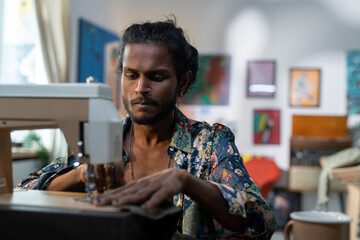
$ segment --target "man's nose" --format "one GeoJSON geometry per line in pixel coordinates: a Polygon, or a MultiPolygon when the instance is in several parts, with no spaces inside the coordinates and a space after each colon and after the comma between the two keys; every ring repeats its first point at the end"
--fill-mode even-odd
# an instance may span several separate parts
{"type": "Polygon", "coordinates": [[[151,88],[148,86],[146,77],[144,76],[143,76],[138,79],[138,81],[137,86],[135,90],[136,93],[143,95],[150,95],[151,93],[151,88]]]}

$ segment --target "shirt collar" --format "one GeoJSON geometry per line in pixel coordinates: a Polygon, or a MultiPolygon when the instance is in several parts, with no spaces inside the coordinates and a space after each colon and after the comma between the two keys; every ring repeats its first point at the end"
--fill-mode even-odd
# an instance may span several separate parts
{"type": "MultiPolygon", "coordinates": [[[[191,153],[191,138],[192,126],[188,118],[177,108],[175,108],[174,123],[174,127],[173,134],[171,139],[170,146],[184,152],[191,153]]],[[[124,131],[126,129],[131,122],[129,115],[127,115],[124,122],[123,127],[124,131]]]]}
{"type": "Polygon", "coordinates": [[[178,149],[184,152],[191,153],[191,138],[192,126],[188,118],[177,108],[175,108],[174,130],[170,144],[170,147],[173,147],[178,149]]]}

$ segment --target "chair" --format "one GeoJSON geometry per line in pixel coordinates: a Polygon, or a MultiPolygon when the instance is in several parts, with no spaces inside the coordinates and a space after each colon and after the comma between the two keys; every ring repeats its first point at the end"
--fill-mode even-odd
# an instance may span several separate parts
{"type": "Polygon", "coordinates": [[[251,160],[245,162],[244,165],[252,179],[256,183],[259,188],[261,193],[264,198],[267,198],[268,195],[272,190],[276,182],[280,177],[280,170],[276,163],[270,158],[264,157],[254,157],[250,159],[251,160]]]}

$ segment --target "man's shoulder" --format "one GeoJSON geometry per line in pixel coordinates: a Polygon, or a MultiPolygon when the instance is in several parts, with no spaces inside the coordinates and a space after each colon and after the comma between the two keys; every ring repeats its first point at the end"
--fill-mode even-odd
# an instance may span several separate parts
{"type": "Polygon", "coordinates": [[[208,123],[207,121],[191,120],[189,121],[193,121],[192,125],[197,128],[204,129],[208,129],[208,130],[217,132],[222,131],[228,131],[229,129],[230,128],[221,123],[216,122],[214,123],[208,123]]]}
{"type": "Polygon", "coordinates": [[[231,132],[230,128],[226,126],[223,124],[217,122],[209,124],[211,123],[204,121],[192,119],[186,116],[180,111],[177,112],[177,117],[176,117],[181,124],[179,125],[189,126],[186,128],[190,128],[191,125],[191,131],[193,135],[196,135],[201,132],[206,131],[210,132],[214,134],[221,134],[224,132],[231,132]]]}
{"type": "Polygon", "coordinates": [[[216,137],[224,135],[225,133],[229,133],[232,134],[232,133],[229,127],[220,123],[213,123],[211,124],[205,121],[194,121],[192,125],[194,135],[198,135],[200,133],[208,132],[208,134],[214,137],[216,137]]]}

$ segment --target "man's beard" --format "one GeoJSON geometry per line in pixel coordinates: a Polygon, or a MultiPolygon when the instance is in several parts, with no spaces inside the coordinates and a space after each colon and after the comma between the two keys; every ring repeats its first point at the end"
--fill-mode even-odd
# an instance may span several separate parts
{"type": "MultiPolygon", "coordinates": [[[[161,120],[162,119],[172,111],[175,109],[176,103],[176,96],[172,99],[164,103],[163,107],[162,107],[158,113],[152,116],[139,118],[135,117],[131,111],[128,103],[123,95],[122,97],[123,99],[124,106],[130,118],[134,123],[142,125],[151,125],[161,120]]],[[[155,105],[155,101],[153,104],[155,105]]],[[[158,106],[157,102],[156,103],[158,106]]]]}

